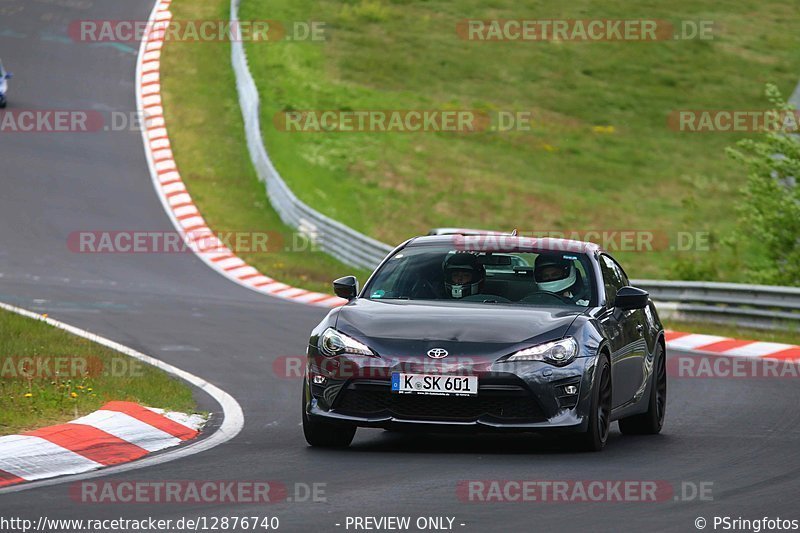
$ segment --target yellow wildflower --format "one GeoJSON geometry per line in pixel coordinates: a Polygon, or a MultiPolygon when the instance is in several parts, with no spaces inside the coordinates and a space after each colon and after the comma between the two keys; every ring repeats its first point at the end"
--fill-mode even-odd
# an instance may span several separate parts
{"type": "Polygon", "coordinates": [[[603,133],[610,134],[615,132],[615,130],[614,126],[608,125],[610,126],[593,126],[592,130],[596,133],[603,133]]]}

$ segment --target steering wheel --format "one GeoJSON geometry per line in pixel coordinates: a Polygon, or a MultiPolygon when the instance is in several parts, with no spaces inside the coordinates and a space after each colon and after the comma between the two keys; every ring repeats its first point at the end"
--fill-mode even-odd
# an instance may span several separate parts
{"type": "Polygon", "coordinates": [[[437,294],[433,286],[428,279],[418,279],[410,289],[409,294],[414,298],[438,298],[437,294]]]}

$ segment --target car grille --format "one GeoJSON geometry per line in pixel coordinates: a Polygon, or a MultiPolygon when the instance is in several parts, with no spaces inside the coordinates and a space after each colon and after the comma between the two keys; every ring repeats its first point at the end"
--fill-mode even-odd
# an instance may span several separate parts
{"type": "Polygon", "coordinates": [[[529,421],[542,421],[546,419],[537,403],[526,389],[516,386],[505,386],[495,389],[480,387],[478,397],[464,397],[391,393],[388,383],[383,385],[352,384],[340,393],[334,406],[335,410],[340,413],[361,416],[372,416],[388,413],[397,418],[424,420],[472,421],[486,416],[504,420],[529,421]]]}

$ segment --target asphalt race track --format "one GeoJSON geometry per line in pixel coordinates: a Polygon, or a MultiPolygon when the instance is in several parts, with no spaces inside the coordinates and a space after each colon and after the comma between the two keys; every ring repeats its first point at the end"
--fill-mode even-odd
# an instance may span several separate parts
{"type": "MultiPolygon", "coordinates": [[[[138,131],[76,134],[0,134],[0,301],[22,306],[105,336],[205,378],[233,395],[245,410],[245,428],[235,439],[209,451],[155,467],[114,475],[114,480],[274,480],[286,483],[325,483],[326,502],[292,502],[269,505],[87,505],[70,500],[67,483],[0,495],[0,515],[30,518],[172,518],[203,516],[279,516],[282,531],[344,531],[346,516],[454,516],[456,531],[533,530],[695,530],[695,518],[719,516],[800,518],[797,503],[800,473],[796,460],[800,441],[800,389],[793,379],[716,379],[671,381],[666,428],[659,437],[622,437],[615,427],[606,450],[598,455],[564,452],[560,442],[529,437],[478,437],[408,435],[360,429],[352,447],[341,452],[307,448],[300,426],[300,381],[274,375],[271,364],[277,357],[303,354],[308,333],[327,311],[259,295],[228,281],[190,254],[76,254],[66,247],[68,233],[83,230],[173,230],[151,184],[138,131]],[[680,488],[681,483],[713,483],[713,501],[667,501],[652,503],[464,503],[456,495],[457,482],[470,479],[609,480],[665,480],[680,488]]],[[[135,48],[69,43],[63,39],[65,25],[75,18],[145,20],[152,6],[151,0],[12,0],[0,5],[0,56],[14,74],[9,109],[81,109],[134,111],[135,48]]],[[[201,407],[212,411],[218,407],[209,397],[198,396],[201,407]]]]}

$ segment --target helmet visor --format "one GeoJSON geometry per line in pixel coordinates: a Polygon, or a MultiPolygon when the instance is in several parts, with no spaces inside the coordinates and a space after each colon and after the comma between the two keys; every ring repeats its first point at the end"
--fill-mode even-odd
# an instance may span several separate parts
{"type": "Polygon", "coordinates": [[[543,283],[562,280],[568,278],[571,273],[571,265],[569,264],[564,265],[552,264],[547,264],[535,269],[534,275],[536,283],[543,283]]]}
{"type": "Polygon", "coordinates": [[[449,268],[447,273],[446,280],[449,283],[455,285],[464,285],[474,283],[478,281],[479,276],[477,272],[470,268],[449,268]]]}

